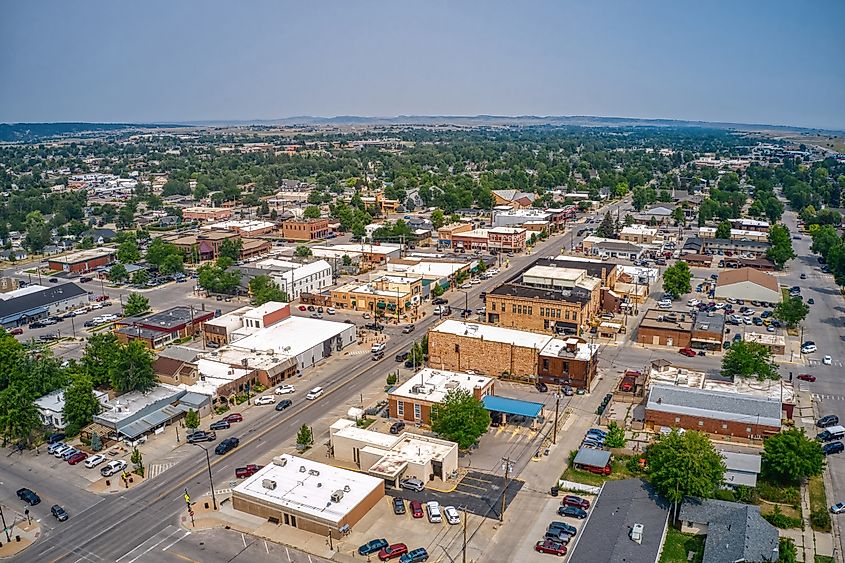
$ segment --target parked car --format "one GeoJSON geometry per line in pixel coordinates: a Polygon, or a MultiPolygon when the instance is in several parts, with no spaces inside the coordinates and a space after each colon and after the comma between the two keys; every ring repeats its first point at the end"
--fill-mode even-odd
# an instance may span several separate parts
{"type": "Polygon", "coordinates": [[[394,423],[390,426],[389,432],[392,434],[398,434],[404,429],[406,425],[403,421],[398,421],[394,423]]]}
{"type": "Polygon", "coordinates": [[[265,395],[258,397],[255,401],[255,405],[261,406],[266,405],[270,405],[275,403],[275,397],[271,395],[265,395]]]}
{"type": "Polygon", "coordinates": [[[814,382],[816,381],[816,377],[812,375],[808,374],[798,374],[797,379],[809,382],[814,382]]]}
{"type": "Polygon", "coordinates": [[[841,502],[835,504],[830,507],[830,511],[834,514],[839,514],[845,512],[845,503],[841,502]]]}
{"type": "Polygon", "coordinates": [[[70,465],[75,465],[85,460],[89,456],[84,452],[81,451],[74,454],[67,459],[67,463],[70,465]]]}
{"type": "Polygon", "coordinates": [[[584,509],[584,510],[589,509],[590,505],[589,501],[579,496],[573,495],[567,495],[562,498],[561,505],[564,506],[572,506],[584,509]]]}
{"type": "Polygon", "coordinates": [[[442,517],[439,503],[436,501],[430,501],[426,503],[426,510],[428,517],[429,522],[434,523],[442,523],[442,517]]]}
{"type": "Polygon", "coordinates": [[[66,521],[69,517],[68,513],[63,509],[64,508],[57,504],[51,507],[51,513],[58,521],[62,522],[66,521]]]}
{"type": "Polygon", "coordinates": [[[431,302],[435,305],[443,305],[448,303],[448,300],[444,298],[436,298],[431,302]]]}
{"type": "Polygon", "coordinates": [[[295,392],[295,386],[288,384],[283,384],[276,388],[275,393],[281,395],[286,394],[290,394],[295,392]]]}
{"type": "Polygon", "coordinates": [[[587,512],[580,508],[573,506],[560,506],[557,511],[558,515],[566,517],[570,517],[574,518],[583,519],[587,517],[587,512]]]}
{"type": "Polygon", "coordinates": [[[55,433],[50,435],[47,439],[47,443],[49,444],[53,444],[61,441],[67,437],[64,433],[55,433]]]}
{"type": "Polygon", "coordinates": [[[419,479],[415,478],[407,478],[400,481],[400,487],[406,489],[418,492],[424,490],[425,486],[424,482],[419,479]]]}
{"type": "Polygon", "coordinates": [[[379,561],[387,561],[405,555],[408,551],[407,545],[403,543],[399,543],[395,544],[392,544],[380,550],[378,554],[379,561]]]}
{"type": "Polygon", "coordinates": [[[407,325],[403,328],[402,332],[405,334],[408,334],[414,331],[415,327],[415,325],[411,324],[412,325],[407,325]]]}
{"type": "Polygon", "coordinates": [[[76,448],[71,447],[63,452],[59,457],[64,460],[66,461],[70,459],[71,457],[80,452],[80,450],[76,448]]]}
{"type": "Polygon", "coordinates": [[[292,406],[292,401],[288,399],[285,399],[276,404],[275,409],[277,411],[282,411],[291,406],[292,406]]]}
{"type": "Polygon", "coordinates": [[[832,365],[832,357],[829,355],[825,355],[824,357],[823,355],[822,363],[825,365],[832,365]]]}
{"type": "Polygon", "coordinates": [[[40,497],[33,491],[27,488],[21,488],[16,491],[17,497],[22,501],[27,503],[31,506],[34,506],[40,503],[41,501],[40,497]]]}
{"type": "Polygon", "coordinates": [[[820,428],[826,428],[830,426],[839,425],[839,420],[838,416],[834,415],[826,415],[817,420],[816,426],[820,428]]]}
{"type": "Polygon", "coordinates": [[[399,559],[399,563],[423,563],[428,560],[429,556],[425,548],[417,548],[403,555],[399,559]]]}
{"type": "Polygon", "coordinates": [[[100,472],[103,477],[108,477],[112,475],[116,474],[122,471],[126,468],[127,464],[125,460],[115,460],[111,461],[105,466],[101,468],[100,472]]]}
{"type": "Polygon", "coordinates": [[[215,449],[215,454],[220,455],[224,455],[239,445],[239,439],[234,437],[229,437],[220,442],[215,449]]]}
{"type": "Polygon", "coordinates": [[[538,381],[535,385],[535,387],[539,392],[544,393],[548,391],[548,387],[545,383],[541,382],[538,381]]]}
{"type": "Polygon", "coordinates": [[[417,500],[410,500],[409,504],[413,518],[417,519],[422,518],[424,514],[422,508],[422,503],[417,500]]]}
{"type": "Polygon", "coordinates": [[[831,455],[839,453],[845,451],[845,445],[840,441],[835,441],[824,445],[822,448],[825,455],[831,455]]]}
{"type": "Polygon", "coordinates": [[[806,341],[808,342],[803,343],[801,347],[801,353],[806,354],[813,353],[817,351],[817,347],[815,343],[811,341],[806,341]]]}
{"type": "Polygon", "coordinates": [[[220,430],[229,429],[231,425],[227,420],[224,419],[210,424],[210,430],[220,430]]]}
{"type": "Polygon", "coordinates": [[[378,552],[383,549],[389,546],[387,540],[383,538],[379,539],[372,540],[362,545],[358,549],[358,554],[364,556],[372,554],[378,552]]]}
{"type": "Polygon", "coordinates": [[[62,442],[57,442],[55,443],[50,445],[47,449],[47,453],[53,456],[58,449],[68,447],[67,445],[62,442]]]}
{"type": "Polygon", "coordinates": [[[242,467],[235,468],[235,478],[246,478],[251,476],[255,474],[259,470],[264,466],[261,465],[253,464],[249,464],[242,467]]]}
{"type": "Polygon", "coordinates": [[[546,539],[536,542],[534,550],[541,553],[551,554],[559,556],[564,556],[567,552],[567,547],[561,543],[550,539],[546,539]]]}
{"type": "Polygon", "coordinates": [[[107,459],[104,455],[100,454],[94,454],[85,460],[84,464],[88,469],[93,468],[102,463],[107,459]]]}
{"type": "Polygon", "coordinates": [[[397,497],[393,497],[392,500],[393,512],[397,515],[403,515],[406,511],[404,501],[402,498],[397,497]]]}
{"type": "Polygon", "coordinates": [[[564,533],[570,536],[574,536],[577,532],[577,529],[573,526],[565,522],[559,521],[553,521],[548,525],[548,530],[553,531],[559,531],[564,533]]]}
{"type": "Polygon", "coordinates": [[[196,443],[208,441],[212,441],[216,440],[216,432],[212,431],[207,432],[202,430],[197,430],[187,435],[186,440],[189,443],[196,443]]]}
{"type": "Polygon", "coordinates": [[[453,525],[460,524],[460,516],[457,510],[454,506],[447,506],[442,510],[448,524],[453,525]]]}
{"type": "Polygon", "coordinates": [[[241,422],[243,421],[243,417],[242,414],[238,413],[232,413],[228,415],[222,419],[230,423],[241,422]]]}

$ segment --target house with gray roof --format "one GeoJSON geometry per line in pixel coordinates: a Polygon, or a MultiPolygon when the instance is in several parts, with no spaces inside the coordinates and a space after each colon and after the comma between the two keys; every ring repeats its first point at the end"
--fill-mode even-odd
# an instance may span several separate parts
{"type": "Polygon", "coordinates": [[[650,388],[645,409],[645,424],[655,430],[677,428],[702,431],[712,434],[757,438],[777,433],[781,428],[782,405],[780,400],[734,392],[710,390],[663,384],[655,384],[650,388]]]}
{"type": "Polygon", "coordinates": [[[728,488],[734,488],[740,486],[756,487],[757,482],[757,478],[761,471],[761,455],[724,451],[718,451],[724,460],[725,470],[722,486],[728,488]]]}
{"type": "Polygon", "coordinates": [[[574,545],[569,546],[569,563],[655,563],[658,559],[668,525],[671,504],[656,492],[649,484],[639,478],[605,482],[584,523],[574,545]],[[636,529],[640,534],[631,534],[636,529]]]}
{"type": "Polygon", "coordinates": [[[779,535],[777,529],[762,517],[758,506],[718,500],[689,498],[682,503],[679,513],[681,532],[706,535],[704,555],[702,563],[749,562],[764,562],[777,561],[779,557],[779,535]]]}

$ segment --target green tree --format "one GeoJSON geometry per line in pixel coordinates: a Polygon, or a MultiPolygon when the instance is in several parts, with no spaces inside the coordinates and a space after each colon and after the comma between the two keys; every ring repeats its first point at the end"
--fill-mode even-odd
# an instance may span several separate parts
{"type": "Polygon", "coordinates": [[[342,264],[344,267],[348,267],[352,265],[353,262],[351,257],[349,255],[345,254],[342,257],[342,264]]]}
{"type": "Polygon", "coordinates": [[[677,505],[687,496],[706,498],[711,497],[722,481],[725,470],[723,459],[716,450],[706,434],[696,431],[680,432],[674,428],[669,434],[661,436],[646,449],[645,453],[650,481],[658,491],[671,502],[677,505]]]}
{"type": "Polygon", "coordinates": [[[224,257],[228,258],[234,262],[237,262],[241,256],[243,245],[243,240],[239,238],[237,239],[227,239],[222,242],[219,249],[219,257],[224,257]]]}
{"type": "Polygon", "coordinates": [[[649,204],[654,203],[657,199],[657,194],[655,188],[644,186],[634,188],[632,199],[632,204],[635,210],[640,211],[646,208],[649,204]]]}
{"type": "Polygon", "coordinates": [[[118,263],[114,265],[109,269],[108,276],[109,280],[115,283],[121,283],[127,280],[129,276],[127,270],[123,264],[118,263]]]}
{"type": "Polygon", "coordinates": [[[604,216],[602,221],[595,231],[596,236],[606,238],[615,238],[616,233],[615,230],[615,223],[608,210],[604,216]]]}
{"type": "Polygon", "coordinates": [[[796,255],[793,249],[789,230],[783,224],[776,224],[771,227],[769,232],[768,239],[771,246],[767,251],[767,257],[775,264],[778,269],[782,269],[786,262],[796,257],[796,255]]]}
{"type": "Polygon", "coordinates": [[[798,484],[804,479],[822,474],[825,466],[825,456],[819,442],[806,436],[803,429],[793,428],[767,438],[763,444],[764,448],[762,456],[762,473],[769,479],[784,484],[798,484]]]}
{"type": "Polygon", "coordinates": [[[731,345],[723,355],[721,374],[726,377],[755,377],[762,381],[766,379],[779,379],[780,376],[777,371],[777,365],[771,360],[771,350],[764,345],[754,342],[739,341],[731,345]]]}
{"type": "Polygon", "coordinates": [[[84,353],[81,359],[81,363],[85,372],[89,377],[95,387],[101,387],[110,383],[110,368],[116,361],[121,352],[121,346],[115,334],[111,332],[103,332],[90,335],[84,353]]]}
{"type": "Polygon", "coordinates": [[[675,221],[677,225],[686,224],[685,218],[684,209],[679,206],[672,210],[671,218],[675,221]]]}
{"type": "Polygon", "coordinates": [[[722,239],[730,239],[732,226],[730,221],[725,220],[720,223],[717,228],[715,234],[715,238],[722,239]]]}
{"type": "Polygon", "coordinates": [[[36,210],[31,212],[26,215],[25,223],[26,235],[24,239],[24,246],[30,251],[34,253],[39,253],[43,250],[45,246],[51,242],[51,230],[50,225],[45,221],[41,212],[36,210]]]}
{"type": "Polygon", "coordinates": [[[150,310],[150,303],[148,298],[137,293],[131,293],[128,298],[124,306],[124,316],[136,316],[145,313],[150,310]]]}
{"type": "Polygon", "coordinates": [[[121,351],[111,366],[109,372],[112,387],[120,393],[124,393],[135,390],[144,392],[152,389],[155,385],[156,379],[153,367],[153,355],[140,340],[133,340],[121,347],[121,351]]]}
{"type": "Polygon", "coordinates": [[[270,301],[283,302],[287,302],[288,298],[287,294],[279,288],[277,284],[268,275],[261,275],[255,277],[249,281],[249,292],[252,297],[252,301],[254,305],[261,305],[270,301]]]}
{"type": "Polygon", "coordinates": [[[789,327],[794,327],[805,319],[809,312],[809,307],[802,299],[791,297],[777,304],[773,311],[773,316],[777,319],[783,322],[789,327]]]}
{"type": "Polygon", "coordinates": [[[489,413],[484,407],[483,403],[476,398],[467,390],[459,388],[448,391],[441,403],[432,407],[431,418],[432,430],[445,439],[456,442],[463,450],[477,443],[479,437],[487,431],[491,421],[489,413]]]}
{"type": "Polygon", "coordinates": [[[310,446],[313,442],[313,436],[310,427],[304,424],[300,428],[297,434],[296,442],[300,447],[306,448],[310,446]]]}
{"type": "Polygon", "coordinates": [[[175,253],[169,254],[164,258],[159,266],[159,273],[162,275],[171,275],[177,273],[184,273],[184,256],[178,251],[175,253]]]}
{"type": "Polygon", "coordinates": [[[608,431],[604,441],[606,447],[613,448],[622,448],[625,444],[625,435],[624,428],[620,427],[614,420],[608,426],[608,431]]]}
{"type": "Polygon", "coordinates": [[[149,263],[160,267],[166,258],[171,255],[176,254],[181,255],[181,252],[173,245],[160,238],[156,238],[151,241],[147,249],[146,255],[146,259],[149,263]]]}
{"type": "Polygon", "coordinates": [[[65,402],[64,407],[64,416],[67,423],[66,434],[75,435],[93,420],[93,416],[99,413],[100,404],[93,392],[93,386],[91,378],[83,372],[75,374],[71,377],[71,382],[64,393],[65,402]]]}
{"type": "Polygon", "coordinates": [[[303,218],[308,219],[318,219],[321,217],[321,213],[320,208],[315,205],[310,205],[305,207],[303,211],[303,218]]]}
{"type": "Polygon", "coordinates": [[[431,288],[431,293],[435,298],[438,297],[442,296],[445,292],[444,288],[438,283],[434,283],[432,289],[431,288]]]}
{"type": "Polygon", "coordinates": [[[134,263],[141,259],[140,251],[137,242],[133,239],[127,239],[120,243],[117,252],[117,259],[124,264],[134,263]]]}
{"type": "Polygon", "coordinates": [[[398,378],[397,377],[396,372],[390,372],[386,378],[386,383],[388,386],[392,386],[396,384],[398,378]]]}
{"type": "Polygon", "coordinates": [[[144,285],[150,281],[150,276],[149,272],[145,269],[140,269],[133,273],[131,277],[131,283],[140,286],[144,285]]]}
{"type": "Polygon", "coordinates": [[[130,460],[136,467],[136,468],[141,470],[143,476],[143,457],[141,452],[135,446],[131,455],[130,460]]]}
{"type": "Polygon", "coordinates": [[[440,209],[436,209],[431,213],[431,217],[430,219],[434,229],[438,229],[444,225],[446,221],[445,213],[440,209]]]}
{"type": "Polygon", "coordinates": [[[624,218],[624,225],[627,226],[631,226],[631,225],[635,224],[635,220],[633,216],[627,213],[626,214],[624,218]]]}
{"type": "Polygon", "coordinates": [[[312,252],[311,248],[306,245],[298,245],[295,251],[295,256],[300,257],[307,257],[312,256],[313,252],[312,252]]]}
{"type": "Polygon", "coordinates": [[[811,249],[813,252],[825,257],[829,254],[830,249],[837,245],[842,244],[842,240],[836,229],[829,225],[823,225],[812,233],[812,242],[811,249]]]}
{"type": "Polygon", "coordinates": [[[777,563],[798,563],[798,555],[795,543],[791,538],[781,537],[779,539],[778,558],[777,563]]]}
{"type": "Polygon", "coordinates": [[[663,287],[664,291],[670,294],[676,299],[685,294],[691,292],[691,282],[692,274],[687,263],[681,260],[665,270],[663,274],[663,287]]]}
{"type": "Polygon", "coordinates": [[[200,418],[198,413],[195,409],[191,409],[186,413],[185,420],[185,426],[188,428],[193,430],[199,427],[200,423],[200,418]]]}
{"type": "Polygon", "coordinates": [[[31,389],[23,382],[16,382],[3,389],[0,393],[0,434],[5,442],[16,442],[21,441],[29,445],[33,434],[41,425],[41,419],[33,398],[31,389]]]}
{"type": "Polygon", "coordinates": [[[97,432],[93,432],[91,435],[90,446],[92,451],[96,453],[103,449],[103,445],[102,440],[97,432]]]}

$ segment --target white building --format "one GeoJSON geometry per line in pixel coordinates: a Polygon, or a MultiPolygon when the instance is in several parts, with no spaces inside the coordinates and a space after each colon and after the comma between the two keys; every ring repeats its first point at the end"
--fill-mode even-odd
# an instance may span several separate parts
{"type": "Polygon", "coordinates": [[[325,259],[305,264],[300,264],[274,259],[270,259],[257,263],[258,267],[268,267],[274,270],[271,277],[281,290],[287,294],[289,300],[295,300],[303,293],[319,293],[333,284],[332,267],[325,259]]]}
{"type": "Polygon", "coordinates": [[[544,221],[548,222],[553,214],[539,209],[528,208],[512,209],[507,205],[508,209],[503,209],[500,207],[494,208],[492,223],[493,227],[521,226],[530,221],[544,221]]]}
{"type": "Polygon", "coordinates": [[[329,534],[338,539],[364,517],[384,496],[384,480],[374,477],[287,454],[283,454],[236,486],[232,492],[232,505],[234,509],[261,517],[273,523],[311,532],[323,537],[329,534]]]}
{"type": "MultiPolygon", "coordinates": [[[[35,400],[35,404],[39,412],[42,421],[44,425],[53,427],[58,430],[64,430],[67,426],[63,410],[65,405],[64,390],[56,390],[35,400]]],[[[108,405],[109,401],[108,393],[96,390],[94,390],[94,394],[97,399],[104,407],[108,405]]]]}

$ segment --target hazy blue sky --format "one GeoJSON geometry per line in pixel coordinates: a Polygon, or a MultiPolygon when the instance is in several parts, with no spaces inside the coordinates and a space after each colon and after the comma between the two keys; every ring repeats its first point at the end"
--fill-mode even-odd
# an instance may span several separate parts
{"type": "Polygon", "coordinates": [[[0,11],[0,121],[168,121],[270,118],[299,115],[497,114],[582,115],[669,118],[845,128],[845,3],[841,1],[581,1],[577,2],[363,1],[239,1],[185,0],[99,1],[3,1],[0,11]]]}

